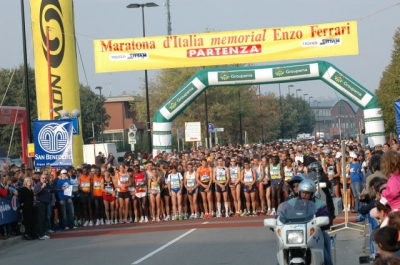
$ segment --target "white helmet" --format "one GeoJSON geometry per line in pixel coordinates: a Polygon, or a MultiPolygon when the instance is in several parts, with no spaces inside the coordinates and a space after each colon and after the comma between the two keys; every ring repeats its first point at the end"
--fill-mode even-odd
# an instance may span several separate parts
{"type": "Polygon", "coordinates": [[[311,193],[313,195],[316,189],[316,186],[314,182],[310,179],[304,179],[299,185],[299,192],[304,192],[311,193]]]}

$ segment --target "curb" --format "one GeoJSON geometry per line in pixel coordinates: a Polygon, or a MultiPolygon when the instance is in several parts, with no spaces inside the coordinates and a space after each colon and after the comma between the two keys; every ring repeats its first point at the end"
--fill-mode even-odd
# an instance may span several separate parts
{"type": "Polygon", "coordinates": [[[3,247],[18,243],[19,242],[23,240],[23,236],[14,236],[16,237],[12,237],[4,240],[0,240],[0,247],[3,247]]]}

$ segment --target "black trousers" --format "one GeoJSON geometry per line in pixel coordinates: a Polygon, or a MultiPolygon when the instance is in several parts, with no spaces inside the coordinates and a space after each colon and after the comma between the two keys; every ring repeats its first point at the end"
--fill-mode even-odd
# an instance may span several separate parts
{"type": "Polygon", "coordinates": [[[34,207],[31,205],[25,205],[25,206],[22,212],[23,218],[23,223],[25,227],[25,235],[32,237],[35,237],[34,232],[34,226],[35,222],[34,217],[34,207]]]}
{"type": "Polygon", "coordinates": [[[37,235],[39,237],[43,237],[45,234],[46,223],[46,219],[48,208],[48,203],[39,202],[38,201],[36,205],[35,218],[36,219],[35,226],[35,235],[37,235]]]}

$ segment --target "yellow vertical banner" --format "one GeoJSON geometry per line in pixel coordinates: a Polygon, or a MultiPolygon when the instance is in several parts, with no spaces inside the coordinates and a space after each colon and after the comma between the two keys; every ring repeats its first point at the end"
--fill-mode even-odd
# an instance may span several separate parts
{"type": "MultiPolygon", "coordinates": [[[[66,110],[70,113],[75,109],[80,111],[80,107],[79,86],[75,40],[73,4],[73,0],[30,0],[32,32],[33,36],[35,74],[38,120],[50,120],[52,111],[54,119],[60,119],[62,111],[66,110]],[[49,27],[49,38],[51,74],[51,88],[49,84],[49,76],[47,56],[47,27],[49,27]]],[[[82,134],[74,135],[73,152],[75,166],[83,163],[83,147],[82,134]]]]}

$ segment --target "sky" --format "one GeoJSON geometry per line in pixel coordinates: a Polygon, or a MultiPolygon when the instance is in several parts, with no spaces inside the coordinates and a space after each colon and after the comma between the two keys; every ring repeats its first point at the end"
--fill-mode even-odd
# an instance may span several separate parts
{"type": "MultiPolygon", "coordinates": [[[[296,0],[282,1],[252,0],[170,0],[172,34],[182,34],[201,33],[209,30],[218,32],[225,31],[268,28],[327,23],[354,20],[358,20],[359,55],[317,58],[332,63],[373,93],[379,86],[379,81],[386,66],[390,63],[393,46],[393,35],[400,26],[400,0],[342,0],[330,1],[312,0],[300,1],[296,0]]],[[[94,66],[93,40],[98,39],[133,38],[142,36],[142,18],[140,9],[129,9],[125,7],[131,3],[146,3],[127,0],[74,0],[76,38],[82,58],[78,57],[79,81],[93,89],[97,86],[103,86],[103,96],[118,96],[124,93],[137,95],[144,81],[144,71],[104,73],[95,73],[94,66]]],[[[0,35],[3,39],[0,43],[0,68],[13,68],[23,63],[21,12],[20,0],[0,0],[0,35]]],[[[307,94],[313,96],[313,100],[338,99],[342,97],[322,81],[288,83],[281,85],[283,95],[288,92],[287,85],[292,85],[291,94],[300,88],[299,95],[307,94]]],[[[160,6],[145,9],[146,36],[167,36],[167,20],[165,0],[152,0],[160,6]]],[[[30,0],[24,0],[27,35],[28,64],[34,65],[32,37],[30,19],[30,0]]],[[[278,84],[261,85],[261,93],[278,93],[278,84]]],[[[284,61],[261,63],[257,65],[266,65],[314,60],[315,59],[284,61]]],[[[149,70],[149,79],[153,78],[158,70],[149,70]]]]}

